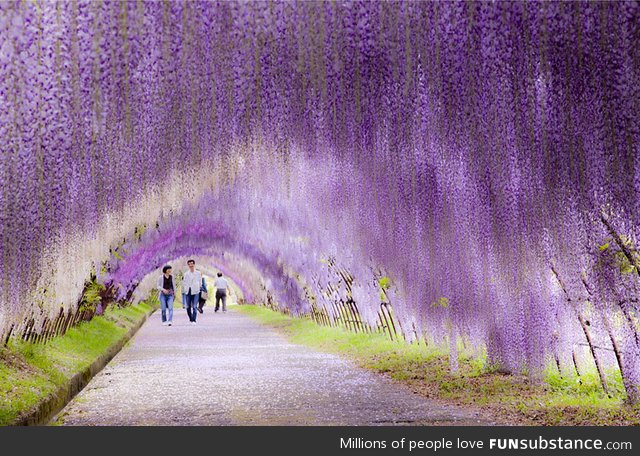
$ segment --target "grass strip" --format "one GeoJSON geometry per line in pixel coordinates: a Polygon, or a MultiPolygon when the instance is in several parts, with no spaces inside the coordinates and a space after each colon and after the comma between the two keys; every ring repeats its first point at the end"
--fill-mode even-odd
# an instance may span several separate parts
{"type": "Polygon", "coordinates": [[[45,344],[34,344],[12,339],[7,346],[0,348],[0,425],[12,425],[33,414],[42,403],[65,387],[73,377],[85,371],[98,359],[107,353],[132,329],[157,307],[156,300],[151,298],[135,305],[125,307],[109,306],[103,316],[95,317],[90,322],[83,322],[70,329],[65,335],[56,337],[45,344]]]}

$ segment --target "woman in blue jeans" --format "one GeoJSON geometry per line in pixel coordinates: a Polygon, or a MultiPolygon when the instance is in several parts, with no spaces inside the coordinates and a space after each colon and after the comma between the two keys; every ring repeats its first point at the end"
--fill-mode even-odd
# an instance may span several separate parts
{"type": "Polygon", "coordinates": [[[173,305],[175,294],[175,282],[172,273],[172,267],[169,265],[165,265],[162,270],[162,275],[158,278],[157,287],[160,291],[159,298],[161,306],[162,324],[166,326],[172,326],[173,309],[173,305]],[[167,317],[167,308],[168,310],[168,320],[167,317]]]}

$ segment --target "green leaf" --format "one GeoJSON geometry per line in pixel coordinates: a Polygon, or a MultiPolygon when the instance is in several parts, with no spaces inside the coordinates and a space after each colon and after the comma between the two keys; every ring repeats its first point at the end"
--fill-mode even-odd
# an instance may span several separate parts
{"type": "Polygon", "coordinates": [[[432,303],[431,306],[435,308],[440,307],[444,308],[448,308],[450,303],[449,299],[445,297],[442,297],[437,299],[437,301],[432,303]]]}
{"type": "Polygon", "coordinates": [[[629,274],[635,272],[635,268],[634,266],[627,263],[627,264],[622,265],[620,269],[622,274],[629,274]]]}

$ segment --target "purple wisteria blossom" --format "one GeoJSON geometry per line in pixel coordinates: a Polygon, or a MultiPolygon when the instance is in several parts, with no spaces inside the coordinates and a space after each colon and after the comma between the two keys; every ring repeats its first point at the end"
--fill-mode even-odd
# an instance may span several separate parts
{"type": "MultiPolygon", "coordinates": [[[[3,265],[0,283],[0,333],[28,318],[41,318],[73,309],[92,270],[125,292],[162,263],[183,255],[230,255],[260,270],[280,305],[298,314],[310,310],[309,293],[332,313],[331,301],[354,299],[364,319],[375,325],[381,302],[380,277],[390,278],[387,296],[406,337],[433,340],[456,351],[455,337],[486,348],[488,361],[508,371],[540,372],[553,357],[563,373],[594,365],[588,344],[605,347],[595,354],[601,364],[621,368],[629,398],[637,397],[640,374],[639,310],[640,252],[640,4],[636,2],[575,2],[165,1],[16,1],[0,1],[0,249],[3,265]],[[145,225],[141,239],[133,233],[145,225]]],[[[260,288],[244,283],[257,300],[260,288]]],[[[238,280],[252,280],[235,267],[238,280]]]]}

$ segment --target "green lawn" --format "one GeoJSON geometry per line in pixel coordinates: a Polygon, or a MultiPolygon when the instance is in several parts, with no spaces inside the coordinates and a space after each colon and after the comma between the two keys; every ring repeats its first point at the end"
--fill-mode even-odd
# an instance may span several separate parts
{"type": "Polygon", "coordinates": [[[494,416],[506,423],[553,425],[640,425],[640,407],[624,405],[624,391],[619,373],[611,372],[608,376],[609,385],[614,397],[608,398],[599,387],[597,374],[593,372],[583,374],[579,383],[575,377],[560,377],[556,371],[549,369],[544,378],[536,381],[524,376],[503,374],[487,368],[482,357],[473,357],[460,350],[459,371],[456,375],[450,374],[448,352],[443,348],[389,341],[386,336],[379,334],[357,334],[343,329],[320,326],[308,319],[289,317],[262,307],[254,306],[238,306],[239,311],[286,334],[292,342],[308,346],[321,351],[339,354],[354,360],[363,367],[386,374],[408,385],[423,396],[449,400],[457,404],[479,406],[490,416],[494,416]]]}
{"type": "Polygon", "coordinates": [[[94,318],[89,322],[83,322],[69,330],[64,336],[54,338],[46,344],[34,344],[12,339],[7,347],[0,348],[0,425],[8,425],[16,421],[19,416],[33,410],[44,399],[50,395],[77,373],[85,369],[117,342],[156,305],[155,298],[132,306],[120,308],[114,306],[109,306],[103,316],[94,318]]]}

